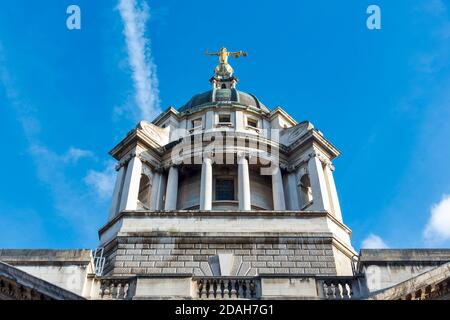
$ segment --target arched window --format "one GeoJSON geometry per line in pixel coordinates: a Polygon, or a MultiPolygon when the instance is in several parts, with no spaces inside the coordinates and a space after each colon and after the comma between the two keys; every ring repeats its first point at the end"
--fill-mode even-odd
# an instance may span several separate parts
{"type": "Polygon", "coordinates": [[[299,183],[299,187],[301,204],[301,208],[304,208],[313,201],[312,189],[311,186],[310,179],[308,174],[304,174],[300,179],[299,183]]]}
{"type": "Polygon", "coordinates": [[[147,175],[143,174],[141,176],[139,188],[138,199],[142,206],[147,209],[150,207],[150,199],[151,185],[151,181],[150,179],[147,175]]]}

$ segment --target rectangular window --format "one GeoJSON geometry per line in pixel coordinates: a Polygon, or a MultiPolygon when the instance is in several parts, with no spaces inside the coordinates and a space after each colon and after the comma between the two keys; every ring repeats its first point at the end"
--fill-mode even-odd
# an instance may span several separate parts
{"type": "Polygon", "coordinates": [[[230,114],[219,114],[219,123],[222,124],[227,123],[227,124],[231,122],[231,118],[230,114]]]}
{"type": "Polygon", "coordinates": [[[234,180],[232,179],[217,179],[216,182],[216,200],[235,200],[234,197],[234,180]]]}
{"type": "Polygon", "coordinates": [[[250,127],[257,128],[258,126],[258,121],[256,119],[248,118],[247,119],[247,125],[250,127]]]}
{"type": "Polygon", "coordinates": [[[197,118],[197,119],[192,120],[192,128],[197,128],[202,126],[202,120],[201,118],[197,118]]]}

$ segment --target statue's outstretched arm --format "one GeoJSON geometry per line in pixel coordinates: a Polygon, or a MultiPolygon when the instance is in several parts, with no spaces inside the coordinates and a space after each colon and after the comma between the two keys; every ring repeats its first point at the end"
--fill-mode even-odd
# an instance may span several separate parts
{"type": "Polygon", "coordinates": [[[216,52],[214,53],[213,51],[212,53],[208,52],[207,48],[205,51],[205,55],[212,56],[219,56],[220,53],[216,52]]]}
{"type": "Polygon", "coordinates": [[[247,55],[247,53],[242,51],[239,51],[235,52],[230,52],[227,54],[235,56],[237,58],[242,55],[244,57],[248,56],[247,55]]]}

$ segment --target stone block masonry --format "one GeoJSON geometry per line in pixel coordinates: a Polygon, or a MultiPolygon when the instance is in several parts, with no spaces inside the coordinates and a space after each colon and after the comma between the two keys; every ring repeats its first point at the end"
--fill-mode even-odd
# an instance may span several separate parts
{"type": "Polygon", "coordinates": [[[105,248],[106,263],[104,275],[119,276],[178,274],[188,274],[196,276],[210,276],[215,275],[211,262],[214,257],[221,254],[234,254],[234,275],[241,276],[254,276],[262,274],[270,274],[279,275],[284,274],[307,275],[336,275],[336,268],[333,255],[331,238],[321,237],[222,237],[200,236],[174,236],[160,237],[146,236],[138,237],[129,236],[125,237],[118,237],[105,248]]]}

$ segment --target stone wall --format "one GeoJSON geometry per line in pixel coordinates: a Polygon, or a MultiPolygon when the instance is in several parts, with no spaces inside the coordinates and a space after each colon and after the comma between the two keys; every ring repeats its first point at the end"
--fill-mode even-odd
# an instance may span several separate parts
{"type": "Polygon", "coordinates": [[[434,269],[443,264],[450,262],[450,249],[362,249],[360,253],[358,271],[365,275],[365,284],[368,296],[369,295],[397,285],[434,269]]]}
{"type": "Polygon", "coordinates": [[[170,236],[156,237],[145,236],[143,237],[118,237],[106,247],[105,254],[107,260],[104,274],[120,276],[154,274],[192,274],[198,276],[218,275],[215,269],[215,261],[220,254],[233,254],[233,265],[231,275],[244,276],[253,276],[263,274],[297,274],[336,275],[336,269],[332,249],[331,238],[307,237],[230,237],[193,236],[175,237],[170,236]]]}
{"type": "Polygon", "coordinates": [[[84,299],[79,295],[75,294],[49,282],[43,280],[8,264],[4,263],[0,261],[0,300],[54,300],[52,299],[61,300],[79,300],[84,299]]]}
{"type": "Polygon", "coordinates": [[[87,286],[89,285],[87,279],[89,274],[93,272],[92,259],[92,255],[90,250],[68,250],[34,249],[2,249],[0,252],[0,261],[13,266],[33,276],[80,295],[82,295],[88,290],[87,286]]]}

